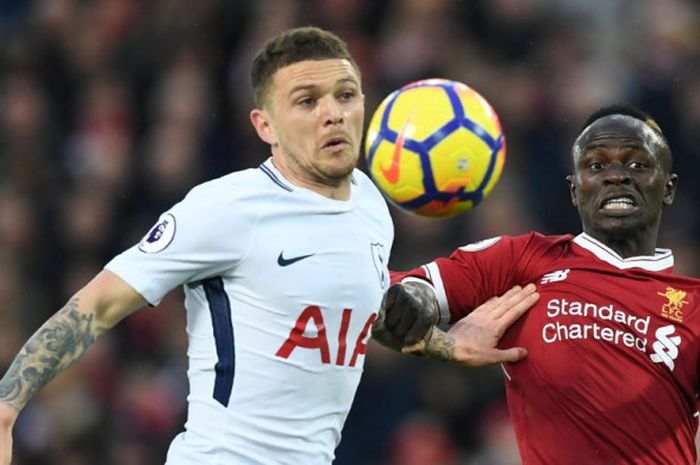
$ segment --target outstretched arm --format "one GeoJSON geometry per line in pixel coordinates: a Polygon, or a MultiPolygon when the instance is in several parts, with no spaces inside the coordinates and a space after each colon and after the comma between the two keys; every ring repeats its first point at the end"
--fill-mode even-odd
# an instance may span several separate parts
{"type": "Polygon", "coordinates": [[[9,465],[11,458],[11,432],[18,415],[32,397],[50,381],[67,368],[74,364],[94,342],[98,336],[127,316],[145,305],[146,301],[132,288],[118,276],[106,270],[101,272],[37,330],[24,345],[0,381],[0,465],[9,465]]]}
{"type": "Polygon", "coordinates": [[[394,284],[386,293],[376,322],[373,328],[373,337],[385,346],[408,353],[457,362],[470,366],[480,366],[498,363],[518,361],[527,355],[526,349],[517,347],[503,350],[497,348],[497,344],[507,329],[538,301],[539,296],[534,285],[530,284],[524,287],[515,286],[502,296],[491,299],[475,309],[468,315],[457,322],[446,332],[435,326],[438,311],[433,290],[429,284],[416,281],[394,284]]]}
{"type": "Polygon", "coordinates": [[[401,351],[405,353],[412,353],[442,360],[454,361],[470,366],[481,366],[507,362],[515,362],[527,356],[526,348],[516,347],[498,350],[497,345],[506,330],[537,302],[539,296],[533,283],[523,287],[515,286],[503,295],[489,300],[458,321],[446,332],[434,326],[427,336],[413,346],[406,346],[401,351]]]}

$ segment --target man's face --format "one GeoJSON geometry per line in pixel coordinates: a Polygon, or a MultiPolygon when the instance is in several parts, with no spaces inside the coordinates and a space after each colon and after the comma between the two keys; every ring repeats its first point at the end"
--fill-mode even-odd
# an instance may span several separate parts
{"type": "Polygon", "coordinates": [[[361,90],[360,76],[354,66],[346,59],[326,59],[301,61],[279,69],[273,76],[265,103],[253,121],[261,137],[272,145],[273,157],[281,157],[284,164],[305,181],[327,185],[335,185],[350,175],[358,159],[362,135],[364,112],[364,96],[361,90]]]}
{"type": "Polygon", "coordinates": [[[677,176],[666,171],[671,162],[663,139],[645,123],[633,117],[622,115],[610,115],[597,120],[584,130],[575,143],[573,152],[574,172],[568,179],[573,204],[578,208],[584,231],[596,237],[622,238],[632,232],[658,231],[663,206],[672,204],[677,182],[677,176]]]}

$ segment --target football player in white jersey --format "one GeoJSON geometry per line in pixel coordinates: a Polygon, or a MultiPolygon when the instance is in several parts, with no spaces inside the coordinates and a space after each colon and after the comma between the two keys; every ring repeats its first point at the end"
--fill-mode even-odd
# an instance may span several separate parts
{"type": "MultiPolygon", "coordinates": [[[[98,336],[141,307],[158,304],[164,295],[177,286],[184,286],[187,321],[190,393],[186,429],[172,441],[166,464],[325,465],[331,462],[362,371],[368,339],[389,280],[388,264],[394,230],[384,199],[366,175],[355,169],[363,130],[364,102],[359,71],[342,40],[327,31],[309,27],[290,30],[271,40],[256,57],[251,73],[257,108],[251,112],[251,121],[262,140],[271,146],[272,156],[258,167],[237,172],[195,187],[183,200],[164,213],[140,243],[116,257],[28,340],[0,382],[0,465],[10,464],[12,428],[19,412],[39,389],[79,358],[98,336]]],[[[493,348],[505,322],[494,323],[488,313],[496,307],[512,313],[514,319],[535,301],[533,290],[516,290],[484,307],[480,321],[475,319],[474,351],[493,348]]],[[[413,343],[433,322],[412,312],[410,319],[391,321],[407,330],[403,340],[385,341],[398,347],[413,343]]],[[[491,353],[480,362],[502,361],[491,353]]]]}

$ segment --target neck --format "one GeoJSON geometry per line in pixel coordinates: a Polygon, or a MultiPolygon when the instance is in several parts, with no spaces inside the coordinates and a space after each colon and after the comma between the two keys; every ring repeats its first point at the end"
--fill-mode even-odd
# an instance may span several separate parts
{"type": "Polygon", "coordinates": [[[631,231],[611,234],[610,232],[602,231],[588,230],[584,227],[584,232],[607,246],[623,258],[627,258],[639,256],[652,256],[655,254],[657,241],[657,232],[652,234],[648,231],[631,231]]]}
{"type": "Polygon", "coordinates": [[[352,173],[339,178],[329,178],[318,175],[298,166],[294,169],[284,162],[282,158],[273,156],[272,163],[289,182],[296,186],[308,189],[330,199],[335,200],[346,201],[350,199],[351,193],[351,179],[352,173]]]}

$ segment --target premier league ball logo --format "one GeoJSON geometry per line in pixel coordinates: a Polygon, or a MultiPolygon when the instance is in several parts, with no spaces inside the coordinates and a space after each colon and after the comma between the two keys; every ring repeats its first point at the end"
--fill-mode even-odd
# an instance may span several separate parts
{"type": "Polygon", "coordinates": [[[176,229],[176,224],[175,217],[171,214],[167,213],[162,215],[156,225],[152,227],[150,231],[146,234],[139,244],[138,249],[145,253],[156,253],[165,249],[172,241],[174,237],[176,229]]]}

